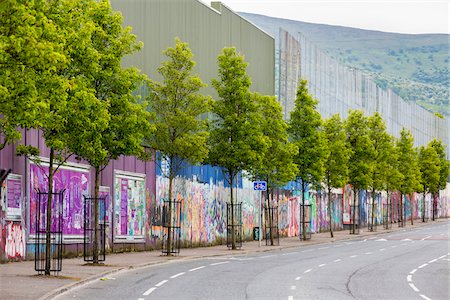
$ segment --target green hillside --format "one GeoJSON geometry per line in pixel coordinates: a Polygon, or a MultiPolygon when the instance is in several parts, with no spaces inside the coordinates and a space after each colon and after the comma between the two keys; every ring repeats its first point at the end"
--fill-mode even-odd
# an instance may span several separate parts
{"type": "Polygon", "coordinates": [[[280,26],[295,36],[300,32],[331,56],[348,66],[360,69],[371,75],[376,82],[382,87],[389,87],[404,99],[408,101],[413,101],[430,110],[450,116],[450,80],[449,71],[450,49],[450,35],[444,34],[401,34],[367,30],[338,26],[308,23],[245,13],[240,14],[273,36],[277,36],[280,26]]]}

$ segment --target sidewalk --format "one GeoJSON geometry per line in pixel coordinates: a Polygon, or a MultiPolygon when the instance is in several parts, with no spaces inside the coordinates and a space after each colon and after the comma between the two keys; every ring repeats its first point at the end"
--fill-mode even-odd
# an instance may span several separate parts
{"type": "Polygon", "coordinates": [[[266,246],[263,240],[260,248],[258,241],[245,242],[240,250],[228,250],[226,245],[208,247],[181,249],[180,255],[170,257],[162,256],[160,251],[125,253],[107,255],[105,265],[101,266],[86,265],[82,258],[64,259],[62,269],[58,276],[38,276],[34,269],[34,261],[17,262],[5,264],[0,264],[0,299],[50,299],[54,296],[78,285],[84,284],[95,279],[101,278],[122,270],[131,269],[178,260],[188,260],[205,257],[218,256],[228,256],[245,255],[258,252],[275,251],[295,247],[303,247],[317,244],[328,243],[344,240],[355,239],[403,230],[408,230],[433,224],[447,222],[447,219],[438,219],[437,221],[425,223],[416,221],[413,227],[409,224],[400,229],[397,224],[393,224],[392,229],[386,230],[380,225],[375,232],[369,232],[366,228],[362,228],[359,235],[351,235],[348,230],[334,232],[334,238],[330,238],[330,232],[313,234],[311,241],[300,241],[298,237],[280,238],[280,246],[266,246]]]}

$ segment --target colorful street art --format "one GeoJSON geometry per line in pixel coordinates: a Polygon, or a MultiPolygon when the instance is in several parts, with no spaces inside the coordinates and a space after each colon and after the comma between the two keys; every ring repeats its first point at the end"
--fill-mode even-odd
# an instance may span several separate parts
{"type": "Polygon", "coordinates": [[[5,188],[4,192],[6,196],[6,218],[11,220],[12,219],[20,220],[22,213],[22,176],[14,174],[10,174],[7,179],[5,188]]]}
{"type": "MultiPolygon", "coordinates": [[[[83,235],[83,195],[89,196],[89,174],[88,170],[80,168],[76,168],[60,167],[53,178],[55,192],[64,191],[63,206],[63,235],[79,236],[83,235]]],[[[30,164],[30,220],[32,220],[29,225],[30,233],[33,234],[36,232],[36,209],[38,198],[37,190],[47,191],[48,187],[48,179],[46,174],[48,174],[48,167],[43,166],[41,167],[34,164],[30,164]]],[[[46,206],[46,200],[44,196],[41,200],[41,205],[46,206]]],[[[40,220],[45,220],[44,215],[40,220]]]]}
{"type": "Polygon", "coordinates": [[[132,176],[120,175],[116,175],[114,183],[115,184],[114,189],[115,193],[114,200],[115,204],[114,215],[114,239],[125,239],[129,241],[144,240],[144,224],[146,220],[145,213],[145,205],[146,201],[145,196],[145,177],[137,178],[132,176]]]}
{"type": "Polygon", "coordinates": [[[8,259],[21,259],[25,258],[25,232],[20,223],[21,222],[14,222],[10,221],[12,222],[7,222],[6,232],[5,253],[8,259]]]}

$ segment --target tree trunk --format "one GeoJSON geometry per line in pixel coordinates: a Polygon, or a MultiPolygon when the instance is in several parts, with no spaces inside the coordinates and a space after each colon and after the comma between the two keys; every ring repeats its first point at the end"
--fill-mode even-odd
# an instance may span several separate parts
{"type": "Polygon", "coordinates": [[[172,238],[173,240],[172,233],[172,188],[174,175],[173,172],[173,157],[170,157],[169,168],[170,168],[169,173],[169,181],[168,202],[168,210],[167,219],[168,217],[167,224],[168,231],[167,240],[167,255],[169,256],[171,255],[172,247],[172,238]]]}
{"type": "Polygon", "coordinates": [[[375,189],[372,189],[372,198],[371,215],[371,222],[370,231],[374,231],[374,217],[375,209],[374,211],[375,201],[375,189]]]}
{"type": "Polygon", "coordinates": [[[435,197],[438,196],[439,196],[439,191],[434,193],[433,194],[433,202],[432,217],[432,221],[435,221],[437,206],[437,201],[439,197],[435,197]]]}
{"type": "Polygon", "coordinates": [[[413,225],[414,209],[414,204],[412,194],[413,193],[409,194],[410,199],[411,213],[411,225],[413,225]]]}
{"type": "Polygon", "coordinates": [[[305,190],[305,184],[303,178],[302,180],[302,214],[301,218],[302,222],[302,230],[303,240],[306,240],[306,231],[305,214],[305,194],[304,196],[305,190]]]}
{"type": "Polygon", "coordinates": [[[425,222],[426,205],[426,188],[424,187],[423,199],[422,204],[423,202],[422,209],[422,222],[425,222]]]}
{"type": "Polygon", "coordinates": [[[331,189],[332,188],[328,187],[328,206],[329,218],[330,234],[332,239],[334,236],[333,232],[332,215],[332,209],[331,202],[332,204],[331,197],[331,189]]]}
{"type": "Polygon", "coordinates": [[[357,194],[357,190],[354,186],[353,204],[353,208],[352,217],[353,218],[352,223],[352,234],[355,234],[356,232],[356,204],[357,194]]]}
{"type": "MultiPolygon", "coordinates": [[[[272,207],[270,203],[270,199],[269,190],[267,190],[267,206],[268,212],[269,230],[270,241],[272,246],[274,245],[273,238],[273,212],[272,207]]],[[[273,189],[271,189],[272,198],[273,200],[273,189]]]]}
{"type": "Polygon", "coordinates": [[[46,228],[46,247],[45,260],[46,258],[45,265],[45,275],[50,275],[51,263],[51,235],[52,213],[52,199],[53,193],[52,195],[53,189],[53,171],[54,149],[50,148],[49,166],[48,181],[48,192],[47,205],[46,228]]]}
{"type": "Polygon", "coordinates": [[[230,188],[231,194],[231,219],[232,227],[231,225],[232,231],[231,235],[232,241],[232,250],[236,250],[236,238],[235,233],[234,210],[233,188],[234,180],[234,176],[233,172],[230,172],[231,182],[230,188]]]}
{"type": "Polygon", "coordinates": [[[98,234],[99,220],[99,192],[100,172],[100,168],[96,167],[95,170],[95,179],[94,200],[94,231],[93,252],[93,262],[94,264],[98,264],[99,260],[99,238],[98,234]]]}

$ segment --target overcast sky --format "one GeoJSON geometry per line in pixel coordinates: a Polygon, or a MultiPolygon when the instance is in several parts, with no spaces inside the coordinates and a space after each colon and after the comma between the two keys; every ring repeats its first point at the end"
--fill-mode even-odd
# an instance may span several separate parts
{"type": "Polygon", "coordinates": [[[400,33],[450,33],[450,0],[422,0],[418,1],[410,0],[278,0],[220,0],[235,12],[247,12],[313,23],[336,25],[366,29],[400,33]]]}

